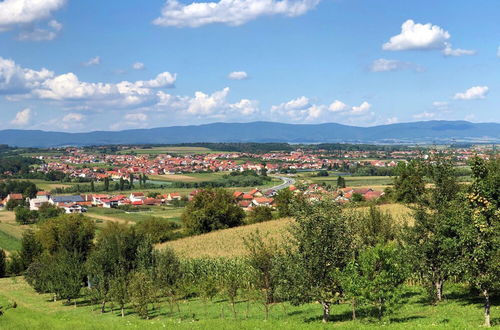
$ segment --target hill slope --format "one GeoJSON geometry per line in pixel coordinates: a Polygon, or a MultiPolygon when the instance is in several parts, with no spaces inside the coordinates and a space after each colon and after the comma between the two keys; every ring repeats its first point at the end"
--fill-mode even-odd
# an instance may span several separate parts
{"type": "Polygon", "coordinates": [[[301,143],[341,142],[368,143],[402,143],[468,141],[500,142],[500,123],[472,123],[464,121],[426,121],[424,122],[403,123],[366,127],[348,126],[334,123],[316,124],[289,124],[269,122],[234,123],[216,123],[194,126],[178,126],[158,128],[117,131],[100,131],[81,133],[50,132],[37,130],[0,130],[0,143],[22,147],[44,147],[119,144],[167,144],[203,142],[278,142],[301,143]]]}

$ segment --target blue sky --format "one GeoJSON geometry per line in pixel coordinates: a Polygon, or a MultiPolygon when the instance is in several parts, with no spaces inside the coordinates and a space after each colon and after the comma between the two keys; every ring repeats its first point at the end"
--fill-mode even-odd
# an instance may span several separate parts
{"type": "Polygon", "coordinates": [[[412,1],[376,0],[221,0],[213,3],[166,0],[79,1],[71,0],[3,0],[0,6],[0,129],[15,128],[72,131],[111,130],[220,122],[242,122],[262,120],[296,123],[336,122],[362,126],[399,122],[440,119],[482,122],[500,122],[500,19],[500,2],[496,0],[469,1],[455,0],[412,1]]]}

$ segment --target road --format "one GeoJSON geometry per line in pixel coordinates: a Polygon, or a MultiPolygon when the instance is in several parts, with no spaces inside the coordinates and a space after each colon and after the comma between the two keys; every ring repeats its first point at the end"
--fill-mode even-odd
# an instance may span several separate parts
{"type": "Polygon", "coordinates": [[[276,186],[274,186],[270,188],[265,191],[266,193],[273,190],[276,191],[278,191],[286,188],[290,186],[295,184],[295,179],[289,177],[279,176],[272,176],[275,178],[280,179],[284,182],[276,186]]]}

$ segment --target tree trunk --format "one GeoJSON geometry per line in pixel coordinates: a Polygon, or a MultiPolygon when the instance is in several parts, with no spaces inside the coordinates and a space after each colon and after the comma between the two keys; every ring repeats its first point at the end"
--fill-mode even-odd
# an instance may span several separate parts
{"type": "Polygon", "coordinates": [[[105,311],[105,306],[106,302],[107,301],[103,300],[101,306],[101,313],[104,313],[105,311]]]}
{"type": "Polygon", "coordinates": [[[237,315],[235,307],[235,302],[233,301],[231,301],[231,304],[233,313],[235,320],[237,317],[237,315]]]}
{"type": "Polygon", "coordinates": [[[483,324],[487,327],[491,327],[490,314],[490,302],[488,290],[484,290],[483,293],[483,294],[485,298],[484,314],[485,316],[485,324],[483,324]]]}
{"type": "Polygon", "coordinates": [[[379,298],[378,314],[378,319],[380,320],[382,319],[383,311],[383,307],[382,300],[383,299],[379,298]]]}
{"type": "Polygon", "coordinates": [[[323,307],[323,317],[322,321],[323,323],[327,323],[329,321],[330,313],[330,302],[327,302],[323,301],[321,303],[323,307]]]}
{"type": "Polygon", "coordinates": [[[438,302],[442,301],[442,293],[443,281],[439,280],[435,282],[436,294],[436,298],[438,302]]]}
{"type": "Polygon", "coordinates": [[[356,320],[356,301],[354,297],[352,300],[352,320],[356,320]]]}
{"type": "Polygon", "coordinates": [[[121,316],[123,319],[124,315],[124,306],[121,306],[121,316]]]}
{"type": "Polygon", "coordinates": [[[265,303],[265,320],[268,320],[269,312],[269,304],[267,303],[265,303]]]}

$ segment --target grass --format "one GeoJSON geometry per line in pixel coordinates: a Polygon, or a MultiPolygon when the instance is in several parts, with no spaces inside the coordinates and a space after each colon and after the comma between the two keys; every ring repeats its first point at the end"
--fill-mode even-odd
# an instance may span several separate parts
{"type": "Polygon", "coordinates": [[[6,250],[7,252],[11,252],[19,250],[21,246],[21,241],[20,243],[23,231],[29,226],[22,226],[15,222],[15,217],[14,212],[10,211],[0,211],[0,248],[6,250]]]}
{"type": "MultiPolygon", "coordinates": [[[[246,251],[244,244],[244,238],[258,230],[263,235],[267,235],[267,239],[274,239],[278,242],[282,240],[282,234],[286,233],[287,227],[294,221],[291,219],[279,219],[266,222],[227,229],[208,233],[201,235],[188,237],[181,239],[160,244],[157,248],[169,247],[173,249],[181,256],[190,258],[205,257],[233,257],[245,255],[246,251]]],[[[400,223],[406,220],[410,211],[407,207],[399,204],[387,204],[379,206],[379,209],[392,215],[396,221],[400,223]]],[[[358,210],[367,210],[367,207],[362,207],[358,210]]]]}
{"type": "Polygon", "coordinates": [[[14,237],[7,233],[1,230],[0,231],[0,249],[7,250],[5,251],[12,252],[17,251],[21,249],[21,242],[18,238],[14,237]]]}
{"type": "MultiPolygon", "coordinates": [[[[387,176],[342,176],[345,180],[347,187],[370,187],[379,189],[383,190],[384,188],[393,184],[393,177],[387,176]]],[[[305,179],[314,183],[324,183],[336,186],[338,176],[335,174],[330,174],[330,176],[326,177],[306,176],[302,176],[301,179],[305,179]]]]}
{"type": "Polygon", "coordinates": [[[77,183],[64,183],[49,181],[38,179],[20,179],[20,181],[29,181],[35,184],[37,187],[39,189],[47,191],[50,191],[57,188],[66,188],[76,184],[77,183]]]}
{"type": "MultiPolygon", "coordinates": [[[[218,296],[210,303],[197,298],[192,298],[179,303],[180,313],[175,308],[172,312],[165,301],[158,305],[150,320],[140,320],[128,305],[125,318],[121,318],[118,311],[109,311],[101,315],[96,305],[91,305],[83,298],[78,299],[77,306],[65,305],[61,302],[52,302],[50,295],[45,294],[41,295],[34,292],[21,277],[0,279],[0,305],[4,307],[5,314],[0,317],[0,329],[44,329],[121,329],[125,328],[140,329],[158,329],[167,328],[190,329],[322,329],[330,328],[365,329],[371,328],[410,329],[432,328],[437,329],[466,329],[477,328],[483,323],[482,308],[482,300],[468,294],[466,289],[459,286],[448,286],[444,294],[448,297],[443,303],[435,306],[426,303],[422,288],[413,286],[406,287],[401,306],[395,313],[379,321],[370,316],[372,309],[366,306],[358,310],[358,320],[352,322],[349,304],[331,305],[331,322],[327,326],[321,323],[321,305],[313,303],[293,307],[287,303],[274,305],[271,309],[269,319],[265,322],[262,306],[253,302],[248,302],[241,297],[236,304],[236,318],[232,315],[230,306],[224,298],[218,296]],[[11,308],[13,302],[17,303],[17,308],[11,308]]],[[[500,324],[500,308],[494,303],[492,309],[493,326],[498,328],[500,324]]]]}
{"type": "Polygon", "coordinates": [[[152,175],[148,176],[150,180],[155,181],[181,182],[197,182],[214,181],[220,178],[224,175],[229,173],[223,172],[217,172],[213,173],[203,173],[181,174],[174,174],[156,175],[152,175]]]}
{"type": "Polygon", "coordinates": [[[94,207],[89,209],[86,215],[92,218],[108,221],[112,221],[124,223],[128,222],[135,223],[143,221],[152,218],[161,218],[172,221],[179,222],[184,208],[167,206],[153,206],[149,211],[137,212],[128,212],[118,209],[98,208],[94,207]]]}

